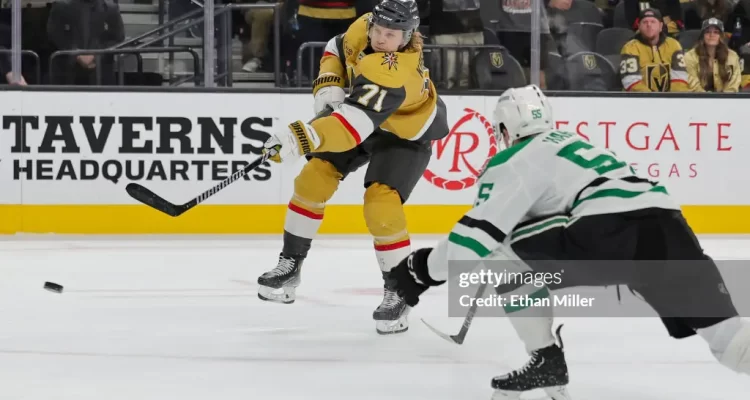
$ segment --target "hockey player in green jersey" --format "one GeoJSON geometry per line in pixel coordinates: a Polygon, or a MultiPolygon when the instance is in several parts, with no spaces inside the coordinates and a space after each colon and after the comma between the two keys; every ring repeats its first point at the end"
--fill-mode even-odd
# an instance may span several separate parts
{"type": "MultiPolygon", "coordinates": [[[[449,261],[487,265],[492,261],[501,261],[508,272],[525,273],[554,272],[557,264],[565,265],[565,282],[557,287],[527,284],[501,285],[495,289],[506,297],[520,295],[535,299],[549,299],[551,290],[574,286],[626,285],[641,296],[659,315],[671,336],[678,338],[700,335],[721,364],[735,371],[750,374],[750,324],[740,319],[716,265],[703,251],[676,203],[661,184],[637,176],[627,163],[605,149],[594,146],[573,133],[553,130],[553,116],[549,101],[534,85],[505,91],[499,98],[494,115],[495,134],[509,146],[490,160],[478,181],[478,195],[474,206],[435,247],[415,250],[392,270],[398,292],[412,308],[418,303],[420,295],[430,287],[440,285],[449,279],[449,261]],[[602,261],[619,261],[617,268],[602,267],[602,261]],[[550,263],[538,260],[559,260],[550,263]]],[[[523,392],[543,388],[553,400],[568,400],[568,370],[559,336],[553,336],[553,301],[541,301],[527,307],[503,307],[530,356],[530,361],[522,368],[492,379],[493,399],[518,399],[523,392]]]]}

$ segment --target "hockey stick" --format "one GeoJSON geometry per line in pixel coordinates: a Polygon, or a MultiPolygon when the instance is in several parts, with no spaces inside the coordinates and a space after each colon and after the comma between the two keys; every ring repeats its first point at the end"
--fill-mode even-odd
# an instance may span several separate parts
{"type": "Polygon", "coordinates": [[[178,205],[170,202],[141,185],[136,183],[129,183],[126,187],[126,191],[132,198],[157,210],[167,214],[173,217],[177,217],[201,203],[230,184],[243,177],[259,166],[277,153],[277,149],[273,148],[265,154],[240,170],[235,172],[220,183],[184,204],[178,205]]]}
{"type": "MultiPolygon", "coordinates": [[[[203,202],[230,184],[243,177],[275,155],[279,152],[276,148],[272,148],[269,152],[264,153],[262,156],[240,170],[235,172],[227,178],[212,188],[204,192],[188,202],[181,205],[177,205],[168,201],[141,185],[136,183],[131,183],[126,186],[127,193],[134,199],[155,209],[173,217],[177,217],[203,202]]],[[[328,105],[324,110],[319,113],[313,120],[330,114],[334,110],[328,105]]]]}
{"type": "MultiPolygon", "coordinates": [[[[436,334],[442,338],[455,344],[461,345],[464,341],[478,308],[476,300],[471,306],[465,318],[459,333],[455,335],[448,335],[438,330],[432,326],[423,319],[421,319],[426,326],[436,334]]],[[[484,293],[487,283],[483,283],[480,287],[474,299],[481,297],[480,296],[484,293]]]]}

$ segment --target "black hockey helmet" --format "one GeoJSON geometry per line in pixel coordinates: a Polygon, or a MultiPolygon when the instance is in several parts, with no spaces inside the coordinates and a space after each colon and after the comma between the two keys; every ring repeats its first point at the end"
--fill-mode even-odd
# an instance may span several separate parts
{"type": "Polygon", "coordinates": [[[381,0],[374,8],[370,20],[370,24],[375,24],[386,28],[404,31],[404,44],[408,43],[414,33],[420,25],[419,9],[415,0],[381,0]]]}

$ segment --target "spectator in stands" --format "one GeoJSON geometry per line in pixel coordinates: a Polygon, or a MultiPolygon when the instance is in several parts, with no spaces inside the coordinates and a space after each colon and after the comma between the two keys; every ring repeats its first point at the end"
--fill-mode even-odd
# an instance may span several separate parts
{"type": "Polygon", "coordinates": [[[4,76],[7,84],[17,84],[23,86],[27,84],[23,76],[21,74],[19,82],[14,82],[12,75],[11,54],[7,50],[11,48],[11,31],[10,26],[0,23],[0,50],[3,50],[0,53],[0,75],[4,76]]]}
{"type": "Polygon", "coordinates": [[[615,9],[617,5],[621,0],[593,0],[596,6],[601,10],[603,17],[603,23],[604,27],[614,27],[614,15],[615,9]]]}
{"type": "Polygon", "coordinates": [[[738,51],[742,45],[750,41],[750,19],[747,12],[750,11],[750,0],[695,0],[684,4],[685,25],[687,30],[700,30],[703,22],[710,18],[716,18],[722,21],[725,27],[725,35],[728,40],[728,45],[730,49],[738,51]]]}
{"type": "Polygon", "coordinates": [[[750,91],[750,43],[748,43],[741,47],[739,53],[740,61],[740,67],[742,71],[741,84],[742,91],[750,91]]]}
{"type": "MultiPolygon", "coordinates": [[[[294,69],[307,67],[308,63],[304,61],[302,66],[296,66],[296,60],[297,52],[301,44],[305,42],[327,42],[336,35],[343,34],[357,18],[357,0],[285,0],[285,14],[292,17],[288,21],[293,40],[288,41],[284,50],[287,63],[294,69]]],[[[314,60],[322,58],[323,51],[322,47],[305,51],[305,60],[309,60],[309,51],[314,51],[314,60]]],[[[312,77],[317,76],[318,67],[317,62],[313,64],[314,71],[306,71],[307,75],[312,77]]]]}
{"type": "MultiPolygon", "coordinates": [[[[257,72],[262,65],[262,61],[267,54],[268,45],[268,41],[274,16],[274,10],[270,8],[243,9],[245,21],[250,28],[250,39],[243,41],[242,58],[243,65],[242,69],[247,72],[257,72]]],[[[246,0],[245,3],[268,3],[267,1],[259,0],[246,0]]]]}
{"type": "MultiPolygon", "coordinates": [[[[528,70],[531,62],[531,0],[500,0],[500,8],[497,34],[501,44],[506,47],[513,57],[517,59],[522,66],[528,70]]],[[[550,32],[550,25],[546,10],[548,7],[566,9],[570,7],[572,0],[543,0],[544,7],[540,11],[541,18],[540,25],[541,37],[540,42],[540,62],[541,74],[540,79],[541,87],[546,88],[546,80],[543,73],[547,65],[547,57],[541,57],[556,50],[556,44],[550,32]]]]}
{"type": "MultiPolygon", "coordinates": [[[[484,45],[483,23],[481,16],[479,0],[430,0],[429,7],[429,17],[431,29],[430,36],[434,44],[450,46],[463,45],[484,45]]],[[[475,52],[447,50],[443,50],[446,59],[441,61],[445,89],[451,89],[455,88],[468,89],[470,84],[470,67],[469,62],[475,52]]]]}
{"type": "Polygon", "coordinates": [[[744,45],[750,41],[750,0],[740,0],[734,7],[728,18],[729,25],[726,25],[727,31],[726,35],[730,38],[728,44],[731,49],[738,51],[744,45]]]}
{"type": "Polygon", "coordinates": [[[702,23],[710,18],[716,18],[720,20],[727,26],[731,26],[729,17],[734,7],[732,0],[695,0],[685,4],[684,13],[685,29],[690,30],[702,29],[702,23]]]}
{"type": "MultiPolygon", "coordinates": [[[[22,74],[18,81],[14,81],[12,74],[11,60],[10,55],[6,54],[0,54],[0,72],[5,78],[6,83],[12,85],[26,86],[27,84],[22,74]]],[[[6,48],[0,46],[0,49],[7,50],[6,48]]]]}
{"type": "Polygon", "coordinates": [[[639,29],[640,23],[640,16],[641,10],[649,9],[657,9],[663,17],[663,27],[664,33],[671,36],[675,36],[684,29],[684,25],[682,15],[682,8],[679,0],[651,0],[650,2],[645,0],[620,0],[624,1],[626,18],[629,24],[635,29],[639,29]]]}
{"type": "Polygon", "coordinates": [[[644,9],[639,16],[639,26],[635,38],[625,44],[621,52],[620,72],[624,89],[628,91],[649,92],[679,92],[688,91],[688,79],[683,51],[678,41],[666,35],[663,30],[664,23],[661,13],[655,9],[644,9]]]}
{"type": "Polygon", "coordinates": [[[690,89],[695,92],[738,92],[741,80],[741,70],[737,53],[730,49],[724,40],[724,24],[717,18],[711,18],[703,22],[701,35],[694,48],[685,54],[685,59],[690,89]]]}
{"type": "MultiPolygon", "coordinates": [[[[116,45],[124,40],[124,31],[123,20],[117,4],[109,0],[57,0],[52,6],[47,24],[47,31],[50,42],[59,50],[88,49],[92,50],[103,49],[116,45]]],[[[54,76],[52,82],[58,84],[93,85],[97,84],[97,68],[102,80],[100,84],[115,84],[115,77],[112,56],[100,56],[98,60],[100,65],[97,65],[97,56],[84,54],[70,57],[60,57],[53,61],[54,76]]]]}

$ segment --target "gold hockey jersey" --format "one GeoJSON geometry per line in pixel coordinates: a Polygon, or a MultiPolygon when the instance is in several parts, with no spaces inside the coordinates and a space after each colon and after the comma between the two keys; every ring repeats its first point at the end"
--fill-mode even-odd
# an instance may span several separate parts
{"type": "Polygon", "coordinates": [[[739,58],[739,62],[741,73],[741,77],[740,90],[750,91],[750,46],[748,46],[748,49],[743,51],[739,58]]]}
{"type": "Polygon", "coordinates": [[[635,38],[626,43],[621,50],[620,74],[625,91],[650,92],[684,92],[689,91],[687,74],[683,51],[679,42],[672,38],[662,34],[656,47],[647,44],[638,33],[635,38]]]}
{"type": "MultiPolygon", "coordinates": [[[[738,92],[740,87],[742,70],[740,60],[736,52],[730,49],[726,63],[726,67],[729,73],[729,81],[725,83],[721,80],[720,73],[720,67],[718,61],[714,60],[712,67],[712,84],[715,92],[738,92]]],[[[700,65],[699,56],[694,48],[685,54],[685,58],[688,74],[688,80],[691,91],[698,92],[705,92],[705,87],[709,84],[700,80],[700,65]]]]}
{"type": "Polygon", "coordinates": [[[336,36],[328,42],[320,64],[320,74],[313,84],[313,94],[324,87],[335,85],[341,87],[349,86],[349,94],[343,103],[329,116],[317,119],[311,123],[315,130],[324,133],[321,144],[316,151],[329,151],[340,152],[357,146],[378,128],[407,140],[429,140],[440,139],[425,136],[437,113],[437,93],[423,62],[422,49],[407,48],[400,52],[389,53],[375,52],[369,45],[367,26],[371,14],[367,13],[355,21],[344,34],[336,36]]]}

